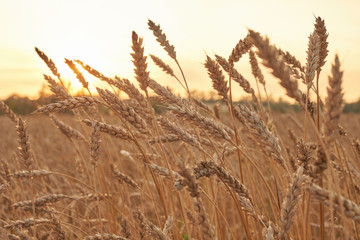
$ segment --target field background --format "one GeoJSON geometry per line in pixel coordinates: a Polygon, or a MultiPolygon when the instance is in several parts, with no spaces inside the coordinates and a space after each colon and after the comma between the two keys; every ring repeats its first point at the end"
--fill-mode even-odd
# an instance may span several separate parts
{"type": "Polygon", "coordinates": [[[146,53],[143,38],[133,30],[131,36],[131,59],[134,81],[121,77],[108,77],[80,60],[64,58],[66,66],[81,89],[77,95],[73,93],[50,57],[36,47],[35,51],[48,68],[48,74],[43,75],[46,82],[37,99],[30,100],[26,97],[12,96],[0,103],[0,175],[0,239],[44,239],[127,240],[131,239],[188,240],[263,239],[267,240],[306,239],[360,239],[360,140],[360,115],[356,114],[359,110],[360,101],[345,105],[344,97],[344,71],[339,54],[328,54],[328,33],[324,19],[315,16],[314,29],[308,37],[308,47],[304,64],[288,52],[273,44],[267,36],[250,29],[246,34],[225,57],[215,54],[205,56],[203,65],[214,90],[207,102],[188,87],[189,82],[177,57],[177,53],[158,23],[148,20],[148,27],[171,60],[171,66],[155,55],[146,53]],[[178,95],[170,88],[154,80],[147,65],[151,61],[184,91],[184,95],[178,95]],[[272,101],[269,83],[278,83],[292,103],[272,101]],[[236,65],[246,55],[252,82],[244,76],[236,65]],[[234,84],[246,97],[240,101],[234,100],[234,84]],[[323,76],[324,68],[328,68],[329,76],[323,76]],[[87,80],[89,75],[96,79],[96,83],[87,80]],[[266,78],[271,73],[276,82],[266,78]]]}

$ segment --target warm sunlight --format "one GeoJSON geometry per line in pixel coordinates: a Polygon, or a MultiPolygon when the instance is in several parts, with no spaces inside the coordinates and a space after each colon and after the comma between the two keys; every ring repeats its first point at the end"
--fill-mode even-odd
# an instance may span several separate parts
{"type": "Polygon", "coordinates": [[[1,2],[0,17],[0,240],[5,239],[164,240],[283,240],[287,239],[316,240],[360,240],[360,0],[189,0],[175,1],[167,0],[107,1],[91,0],[9,0],[1,2]]]}
{"type": "MultiPolygon", "coordinates": [[[[84,89],[82,84],[76,77],[76,76],[72,70],[63,62],[56,64],[56,65],[60,73],[65,85],[69,90],[70,94],[76,94],[80,92],[85,92],[83,93],[88,94],[88,90],[84,89]]],[[[93,76],[84,71],[80,65],[74,62],[74,63],[79,70],[84,76],[86,80],[89,84],[88,86],[91,93],[97,92],[96,91],[96,84],[98,84],[99,80],[98,80],[93,76]]]]}
{"type": "MultiPolygon", "coordinates": [[[[35,97],[44,82],[42,72],[49,72],[33,50],[35,45],[53,60],[66,80],[71,81],[74,93],[82,87],[64,63],[64,58],[81,60],[108,76],[112,77],[116,75],[127,78],[135,82],[131,60],[131,31],[136,30],[139,35],[144,37],[145,54],[154,54],[164,59],[180,75],[173,61],[167,57],[162,48],[158,46],[146,23],[148,18],[160,23],[168,36],[170,43],[174,45],[185,74],[189,79],[189,89],[201,89],[206,92],[211,89],[211,83],[203,66],[205,59],[205,53],[227,56],[238,41],[246,35],[247,28],[251,28],[269,36],[274,44],[282,46],[284,50],[291,51],[301,62],[305,63],[308,37],[313,28],[314,16],[321,16],[326,22],[329,33],[329,58],[325,64],[320,87],[320,95],[325,96],[327,77],[330,72],[330,63],[338,52],[345,74],[344,85],[346,100],[353,101],[358,99],[360,64],[359,57],[360,27],[360,2],[355,0],[341,1],[283,1],[285,0],[244,2],[232,0],[219,1],[141,1],[124,4],[119,1],[109,1],[105,3],[89,0],[80,0],[75,2],[67,0],[56,2],[41,0],[31,2],[22,0],[21,3],[8,1],[0,8],[0,32],[2,37],[0,41],[0,98],[5,98],[13,93],[35,97]],[[141,9],[136,7],[142,5],[141,9]]],[[[148,63],[151,75],[164,85],[170,85],[178,92],[183,93],[174,80],[166,76],[148,58],[148,63]]],[[[256,85],[245,60],[241,60],[237,65],[239,69],[249,80],[251,84],[256,85]]],[[[268,87],[273,90],[275,98],[284,94],[276,79],[269,78],[268,87]]],[[[238,90],[233,93],[235,97],[243,97],[243,92],[238,90]]],[[[90,86],[94,86],[94,79],[87,76],[90,86]]]]}
{"type": "MultiPolygon", "coordinates": [[[[67,38],[63,38],[63,45],[60,47],[52,50],[50,57],[55,64],[66,86],[68,86],[70,93],[75,94],[80,92],[84,92],[88,95],[88,92],[79,81],[74,73],[65,62],[65,58],[73,61],[78,69],[84,76],[86,80],[89,84],[89,89],[92,93],[96,92],[96,87],[100,81],[82,69],[81,65],[77,64],[74,60],[80,60],[86,64],[91,64],[95,69],[95,65],[99,70],[106,69],[106,63],[98,60],[91,52],[92,46],[86,41],[80,41],[82,40],[67,42],[67,38]]],[[[47,72],[51,73],[47,67],[39,57],[38,61],[42,66],[43,72],[47,72]]],[[[45,50],[39,49],[45,52],[47,54],[45,50]]]]}

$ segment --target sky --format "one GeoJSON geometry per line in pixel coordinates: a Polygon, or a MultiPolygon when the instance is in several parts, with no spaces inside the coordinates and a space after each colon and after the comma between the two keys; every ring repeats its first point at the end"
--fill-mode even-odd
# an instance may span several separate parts
{"type": "MultiPolygon", "coordinates": [[[[181,76],[174,62],[158,44],[147,26],[148,19],[160,24],[170,43],[174,45],[179,62],[183,69],[190,88],[200,91],[211,91],[211,81],[204,66],[207,53],[212,58],[216,53],[227,58],[238,41],[245,37],[249,28],[268,36],[272,43],[293,54],[305,65],[308,38],[313,29],[316,15],[324,19],[329,33],[329,55],[320,78],[320,88],[321,96],[326,96],[326,88],[331,67],[336,53],[339,55],[344,73],[343,85],[346,101],[359,100],[360,74],[360,0],[321,0],[317,1],[307,0],[259,0],[255,1],[231,0],[184,0],[180,1],[160,0],[148,1],[94,0],[63,0],[59,1],[47,0],[0,0],[0,99],[4,99],[14,93],[35,97],[45,82],[42,74],[52,74],[34,51],[35,46],[47,54],[55,63],[64,79],[71,82],[75,92],[80,86],[73,73],[65,66],[64,58],[80,60],[110,77],[117,75],[135,81],[131,59],[131,31],[136,31],[140,37],[144,37],[145,54],[153,54],[161,58],[172,67],[177,75],[181,76]]],[[[149,75],[162,84],[171,87],[176,93],[182,93],[181,87],[174,79],[163,73],[148,59],[149,75]]],[[[284,95],[285,91],[278,85],[278,80],[266,73],[267,92],[275,98],[281,97],[287,99],[284,95]]],[[[256,83],[251,74],[247,54],[236,65],[237,70],[245,76],[256,90],[256,83]]],[[[233,93],[235,98],[245,96],[241,88],[234,86],[233,93]]],[[[99,82],[85,74],[91,86],[97,86],[99,82]]],[[[270,72],[266,68],[262,68],[265,73],[270,72]]]]}

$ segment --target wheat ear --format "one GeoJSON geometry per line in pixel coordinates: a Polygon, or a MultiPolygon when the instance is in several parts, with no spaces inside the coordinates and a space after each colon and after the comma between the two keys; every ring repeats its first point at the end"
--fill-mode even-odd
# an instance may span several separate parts
{"type": "MultiPolygon", "coordinates": [[[[108,124],[94,120],[85,119],[81,121],[84,122],[87,126],[92,126],[92,122],[97,122],[98,126],[99,124],[100,131],[108,134],[115,137],[125,140],[133,140],[133,139],[128,133],[128,132],[121,128],[108,124]]],[[[134,132],[132,133],[136,136],[140,136],[140,133],[136,132],[134,132]]]]}
{"type": "Polygon", "coordinates": [[[266,240],[274,240],[274,231],[273,227],[269,224],[269,226],[264,228],[262,234],[263,234],[263,238],[266,240]]]}
{"type": "Polygon", "coordinates": [[[164,129],[165,129],[171,133],[173,133],[180,139],[185,142],[186,142],[195,147],[201,151],[205,153],[205,151],[202,147],[198,140],[193,136],[180,127],[173,123],[168,120],[168,119],[160,117],[158,120],[164,129]]]}
{"type": "Polygon", "coordinates": [[[130,239],[131,239],[131,236],[130,227],[127,220],[126,219],[122,217],[120,221],[121,228],[121,232],[124,237],[130,239]]]}
{"type": "Polygon", "coordinates": [[[170,106],[169,109],[176,115],[183,118],[196,125],[200,127],[209,133],[218,137],[220,137],[228,141],[232,141],[230,136],[234,136],[234,134],[233,130],[223,124],[218,122],[213,119],[204,116],[200,114],[196,111],[188,107],[183,106],[183,108],[175,106],[170,106]]]}
{"type": "Polygon", "coordinates": [[[301,103],[302,96],[301,92],[298,88],[298,84],[297,80],[292,77],[290,69],[285,63],[284,59],[279,56],[278,51],[275,47],[271,45],[268,38],[264,38],[257,32],[250,30],[249,31],[250,36],[254,44],[258,50],[258,56],[263,60],[263,64],[273,70],[272,74],[276,77],[280,79],[280,83],[286,90],[288,96],[295,99],[303,106],[302,101],[301,103]]]}
{"type": "Polygon", "coordinates": [[[98,158],[99,160],[100,150],[100,145],[101,141],[100,136],[100,127],[98,122],[94,121],[92,122],[91,141],[91,149],[90,153],[91,163],[95,168],[97,166],[98,158]]]}
{"type": "Polygon", "coordinates": [[[168,54],[169,56],[175,60],[176,60],[176,53],[175,48],[172,44],[171,46],[169,42],[167,39],[166,34],[162,33],[162,28],[161,30],[160,25],[156,25],[153,21],[149,20],[148,21],[148,25],[150,30],[152,30],[154,35],[156,38],[156,39],[168,54]]]}
{"type": "Polygon", "coordinates": [[[57,69],[53,61],[49,58],[47,56],[44,52],[40,51],[36,46],[35,49],[36,52],[39,56],[45,63],[51,71],[53,74],[54,75],[58,77],[59,80],[60,78],[60,74],[57,69]]]}
{"type": "Polygon", "coordinates": [[[49,76],[44,74],[44,78],[48,83],[48,85],[50,89],[56,96],[62,100],[65,100],[69,98],[72,98],[70,94],[67,92],[65,88],[57,83],[53,78],[49,76]]]}
{"type": "Polygon", "coordinates": [[[244,78],[236,69],[231,67],[230,63],[224,58],[218,55],[215,55],[217,61],[226,72],[231,75],[231,79],[238,83],[243,89],[246,92],[252,95],[255,95],[254,91],[249,82],[249,81],[244,78]]]}
{"type": "Polygon", "coordinates": [[[243,184],[232,175],[224,168],[211,161],[201,161],[194,169],[194,170],[196,178],[199,178],[205,176],[205,177],[209,177],[214,174],[216,174],[219,178],[236,192],[239,196],[247,198],[251,202],[253,202],[252,198],[249,191],[245,185],[243,184]]]}
{"type": "Polygon", "coordinates": [[[309,164],[310,164],[311,157],[310,148],[308,145],[306,145],[303,139],[300,139],[297,143],[296,148],[297,146],[297,155],[298,165],[304,168],[304,174],[309,174],[310,168],[309,164]]]}
{"type": "Polygon", "coordinates": [[[177,78],[174,73],[173,69],[161,59],[158,57],[154,55],[150,54],[150,56],[154,63],[159,67],[166,73],[173,77],[177,78]]]}
{"type": "Polygon", "coordinates": [[[34,200],[29,200],[15,203],[14,205],[13,203],[13,207],[17,208],[20,207],[31,207],[34,203],[35,207],[41,207],[49,203],[54,203],[59,201],[62,199],[74,199],[74,197],[62,194],[53,194],[49,195],[43,196],[34,200]]]}
{"type": "Polygon", "coordinates": [[[98,99],[86,96],[82,96],[84,97],[76,97],[72,99],[68,99],[63,101],[61,101],[54,103],[49,104],[42,107],[33,112],[34,113],[51,113],[65,110],[77,108],[82,107],[87,107],[93,105],[97,103],[99,104],[100,102],[98,99]]]}
{"type": "Polygon", "coordinates": [[[108,90],[104,90],[99,88],[97,88],[97,90],[100,95],[108,105],[112,107],[114,111],[118,112],[123,118],[131,124],[140,132],[144,134],[150,134],[149,130],[146,123],[140,116],[140,115],[135,112],[134,109],[108,90]]]}
{"type": "Polygon", "coordinates": [[[330,201],[332,201],[332,206],[336,209],[341,209],[346,217],[353,219],[354,221],[359,223],[360,221],[360,208],[357,204],[346,198],[338,194],[333,193],[315,184],[313,184],[313,185],[306,188],[307,191],[311,193],[313,197],[323,202],[327,205],[330,205],[330,201]]]}
{"type": "MultiPolygon", "coordinates": [[[[187,93],[188,93],[189,97],[191,97],[190,91],[188,85],[183,71],[176,57],[176,53],[175,48],[172,44],[171,46],[169,42],[167,39],[166,35],[163,33],[162,32],[162,28],[161,30],[160,25],[156,25],[154,22],[149,19],[148,22],[149,29],[153,31],[153,33],[156,38],[156,39],[168,54],[176,63],[181,72],[185,85],[187,93]]],[[[183,86],[183,84],[178,80],[181,85],[183,86]]]]}
{"type": "Polygon", "coordinates": [[[169,104],[174,104],[179,106],[188,105],[189,105],[189,101],[178,96],[177,96],[173,93],[172,93],[170,89],[164,87],[155,81],[156,80],[151,79],[149,83],[149,87],[158,95],[159,95],[162,100],[169,104]]]}
{"type": "Polygon", "coordinates": [[[151,235],[157,240],[170,240],[170,239],[160,228],[155,225],[150,221],[146,219],[146,222],[148,226],[148,230],[150,234],[151,235]]]}
{"type": "Polygon", "coordinates": [[[217,91],[219,96],[221,96],[223,101],[228,101],[228,96],[227,96],[229,89],[227,85],[228,81],[225,81],[225,78],[220,69],[220,67],[218,63],[217,63],[208,56],[205,57],[207,57],[206,59],[205,66],[208,72],[210,78],[212,82],[213,88],[217,91]]]}
{"type": "Polygon", "coordinates": [[[215,237],[213,232],[212,227],[209,222],[207,214],[205,211],[204,206],[200,197],[199,184],[197,183],[195,178],[193,174],[185,167],[183,163],[179,161],[179,165],[180,169],[178,172],[183,178],[182,180],[182,184],[186,186],[189,193],[193,200],[193,202],[194,208],[197,214],[197,223],[200,227],[202,231],[203,238],[206,239],[214,239],[215,237]]]}
{"type": "Polygon", "coordinates": [[[332,66],[332,76],[329,76],[329,86],[327,89],[327,97],[325,103],[326,114],[325,116],[326,136],[328,137],[328,141],[332,141],[337,131],[336,132],[339,122],[340,116],[343,110],[344,106],[342,87],[342,83],[343,71],[340,70],[340,62],[338,56],[336,54],[334,63],[332,66]]]}
{"type": "Polygon", "coordinates": [[[248,35],[243,39],[241,39],[233,49],[231,54],[229,57],[228,62],[233,66],[235,62],[239,61],[243,54],[244,54],[249,51],[250,47],[251,49],[252,44],[250,40],[249,35],[248,35]]]}
{"type": "Polygon", "coordinates": [[[9,177],[18,178],[32,178],[36,177],[45,176],[52,174],[53,172],[46,170],[32,170],[30,171],[24,170],[22,171],[18,171],[11,174],[8,174],[9,177]]]}
{"type": "Polygon", "coordinates": [[[85,89],[88,89],[88,83],[85,79],[83,75],[76,66],[72,60],[69,60],[65,58],[65,62],[74,73],[75,74],[77,79],[78,79],[85,89]]]}
{"type": "Polygon", "coordinates": [[[277,53],[281,56],[282,56],[286,64],[287,64],[295,68],[299,69],[301,73],[304,73],[305,71],[305,67],[303,67],[300,61],[296,59],[296,57],[292,55],[287,51],[286,52],[279,48],[277,48],[277,53]]]}
{"type": "Polygon", "coordinates": [[[86,142],[86,138],[80,132],[68,125],[63,122],[53,115],[49,114],[51,115],[49,116],[54,122],[58,129],[66,136],[70,138],[75,139],[81,140],[85,142],[86,142]]]}
{"type": "Polygon", "coordinates": [[[110,165],[112,174],[119,182],[124,182],[133,187],[136,188],[138,187],[137,183],[128,176],[116,170],[115,166],[112,164],[110,165]]]}
{"type": "Polygon", "coordinates": [[[283,201],[281,211],[280,226],[279,239],[287,239],[286,236],[290,229],[296,212],[297,206],[300,200],[301,194],[302,185],[305,180],[305,176],[303,174],[304,170],[301,166],[293,176],[291,185],[290,185],[288,193],[285,200],[283,201]]]}
{"type": "Polygon", "coordinates": [[[47,224],[51,222],[49,219],[41,218],[35,219],[35,220],[32,218],[28,218],[28,219],[12,221],[12,222],[4,226],[5,229],[14,228],[23,227],[21,228],[26,228],[31,227],[34,223],[37,225],[43,224],[47,224]]]}
{"type": "Polygon", "coordinates": [[[148,231],[148,225],[146,224],[146,220],[143,214],[139,209],[135,210],[133,214],[135,219],[137,223],[139,228],[137,229],[139,234],[139,239],[146,239],[148,231]]]}
{"type": "Polygon", "coordinates": [[[138,37],[138,36],[134,30],[132,33],[132,44],[133,53],[131,54],[135,68],[134,70],[136,79],[139,83],[140,88],[144,91],[148,91],[146,90],[149,84],[149,72],[146,71],[147,67],[146,58],[146,56],[144,56],[144,49],[142,45],[143,41],[143,39],[138,37]]]}
{"type": "Polygon", "coordinates": [[[255,54],[251,49],[249,52],[250,66],[251,64],[252,73],[259,82],[265,87],[266,82],[265,81],[264,77],[258,64],[258,62],[256,58],[255,54]]]}
{"type": "Polygon", "coordinates": [[[28,170],[30,166],[33,162],[33,158],[29,141],[29,137],[27,133],[27,130],[25,122],[20,118],[19,118],[16,126],[18,138],[19,148],[21,158],[23,163],[28,170]]]}
{"type": "Polygon", "coordinates": [[[115,234],[107,233],[98,233],[96,234],[91,236],[87,236],[86,235],[85,240],[128,240],[130,239],[119,236],[115,234]]]}
{"type": "Polygon", "coordinates": [[[305,75],[305,80],[304,82],[307,86],[308,91],[313,85],[313,80],[315,76],[316,70],[317,70],[319,65],[320,51],[320,41],[319,37],[316,32],[313,32],[309,37],[309,41],[307,53],[307,59],[305,75]]]}
{"type": "Polygon", "coordinates": [[[317,71],[319,72],[321,71],[321,67],[327,62],[325,60],[328,54],[328,44],[327,40],[328,36],[327,30],[325,25],[325,21],[323,20],[319,17],[316,18],[316,23],[314,24],[315,30],[315,31],[319,37],[320,43],[320,51],[319,62],[317,71]]]}
{"type": "Polygon", "coordinates": [[[52,228],[56,236],[56,240],[64,240],[66,239],[65,232],[62,227],[60,222],[56,216],[54,215],[56,214],[51,214],[50,217],[52,228]]]}
{"type": "Polygon", "coordinates": [[[235,107],[234,112],[236,118],[241,122],[243,122],[254,135],[257,136],[256,140],[261,144],[259,145],[264,146],[263,150],[266,154],[271,156],[282,166],[286,169],[286,165],[283,157],[281,153],[281,149],[278,138],[274,134],[274,133],[269,130],[263,121],[256,112],[252,111],[243,104],[240,104],[235,107]]]}

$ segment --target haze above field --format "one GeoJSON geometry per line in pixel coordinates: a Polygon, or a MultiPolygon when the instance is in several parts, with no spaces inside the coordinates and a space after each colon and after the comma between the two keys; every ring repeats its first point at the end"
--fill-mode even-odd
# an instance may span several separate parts
{"type": "MultiPolygon", "coordinates": [[[[333,0],[309,1],[300,0],[292,1],[279,0],[273,1],[206,1],[160,1],[96,1],[92,0],[80,1],[47,1],[43,0],[29,1],[2,1],[0,12],[0,100],[14,93],[34,97],[45,82],[42,77],[42,73],[51,74],[34,50],[35,45],[52,58],[64,78],[71,79],[74,91],[80,90],[75,77],[65,66],[64,58],[81,60],[108,76],[119,75],[133,80],[133,66],[131,60],[131,31],[135,30],[139,35],[144,37],[145,53],[151,53],[160,57],[177,70],[175,65],[158,44],[147,26],[147,18],[160,24],[171,44],[175,45],[179,61],[183,68],[191,89],[206,91],[211,90],[211,82],[203,65],[206,53],[212,56],[214,53],[227,57],[238,41],[246,36],[248,27],[269,36],[272,42],[284,50],[288,50],[305,64],[308,36],[313,31],[314,15],[323,18],[329,33],[329,55],[321,77],[321,95],[325,95],[328,74],[336,52],[339,54],[344,72],[345,100],[352,101],[359,99],[360,75],[360,14],[360,1],[354,0],[337,1],[333,0]]],[[[151,77],[157,80],[162,84],[170,86],[178,92],[182,92],[178,83],[164,74],[148,59],[151,77]]],[[[268,91],[276,98],[284,93],[277,80],[267,76],[268,91]]],[[[237,66],[238,70],[249,79],[255,89],[255,82],[249,71],[248,56],[244,57],[237,66]]],[[[236,98],[244,93],[238,88],[234,88],[236,98]]],[[[93,85],[97,84],[94,79],[88,78],[93,85]]]]}

